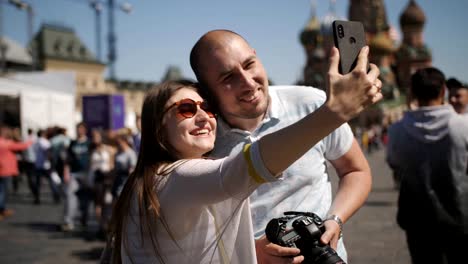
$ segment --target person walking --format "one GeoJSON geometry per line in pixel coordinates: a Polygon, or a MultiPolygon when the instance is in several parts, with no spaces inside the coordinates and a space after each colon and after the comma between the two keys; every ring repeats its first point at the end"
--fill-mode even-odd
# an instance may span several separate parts
{"type": "Polygon", "coordinates": [[[35,154],[35,158],[34,185],[33,193],[34,197],[34,204],[40,204],[41,202],[40,192],[42,183],[42,178],[45,178],[48,182],[52,193],[53,199],[55,203],[60,203],[60,193],[57,184],[53,180],[51,176],[50,148],[50,143],[46,136],[46,130],[38,130],[37,134],[37,138],[36,142],[32,146],[35,154]]]}
{"type": "Polygon", "coordinates": [[[10,127],[0,124],[0,220],[1,220],[14,214],[13,210],[7,208],[7,204],[8,186],[10,183],[12,177],[16,177],[19,173],[18,168],[18,164],[15,152],[23,151],[30,147],[33,141],[17,142],[12,139],[12,131],[10,127]]]}
{"type": "Polygon", "coordinates": [[[467,169],[468,161],[468,115],[458,115],[450,105],[444,104],[445,86],[445,76],[440,70],[431,67],[418,70],[411,76],[411,94],[418,104],[418,108],[405,112],[403,118],[389,127],[389,140],[387,150],[387,162],[400,179],[397,219],[399,226],[405,231],[409,251],[414,264],[430,263],[437,264],[466,263],[465,251],[468,247],[468,173],[467,169]]]}
{"type": "Polygon", "coordinates": [[[65,232],[75,230],[74,218],[81,212],[81,223],[84,228],[87,224],[89,207],[89,201],[91,200],[91,196],[88,190],[89,161],[90,159],[90,145],[91,143],[87,136],[87,126],[83,123],[79,123],[77,126],[77,138],[71,142],[68,148],[66,161],[64,167],[64,174],[63,183],[65,196],[64,211],[64,222],[61,229],[65,232]]]}
{"type": "Polygon", "coordinates": [[[118,149],[114,159],[114,167],[113,171],[114,177],[114,181],[112,189],[112,193],[113,197],[118,197],[120,194],[126,181],[135,168],[137,161],[137,157],[135,152],[130,143],[131,134],[128,134],[126,130],[122,130],[117,133],[116,138],[118,149]]]}

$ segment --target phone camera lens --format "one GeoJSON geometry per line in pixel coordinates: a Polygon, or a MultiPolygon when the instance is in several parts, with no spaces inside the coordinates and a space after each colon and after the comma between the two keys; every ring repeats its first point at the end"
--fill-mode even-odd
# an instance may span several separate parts
{"type": "Polygon", "coordinates": [[[338,28],[338,36],[341,38],[345,37],[344,36],[344,29],[342,25],[338,25],[337,30],[338,28]]]}

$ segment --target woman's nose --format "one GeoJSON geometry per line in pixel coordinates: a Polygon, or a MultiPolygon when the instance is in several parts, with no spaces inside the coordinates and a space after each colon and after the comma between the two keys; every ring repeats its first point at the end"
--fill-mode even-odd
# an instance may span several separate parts
{"type": "Polygon", "coordinates": [[[201,121],[209,119],[210,117],[207,112],[202,109],[203,108],[198,107],[198,109],[195,117],[197,121],[201,121]]]}

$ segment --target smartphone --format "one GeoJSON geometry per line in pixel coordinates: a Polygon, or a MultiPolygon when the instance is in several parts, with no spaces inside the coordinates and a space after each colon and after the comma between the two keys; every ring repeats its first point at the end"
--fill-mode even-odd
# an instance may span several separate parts
{"type": "Polygon", "coordinates": [[[334,44],[339,49],[340,55],[339,72],[342,74],[346,74],[353,70],[356,65],[358,55],[360,51],[366,44],[366,37],[363,24],[357,21],[347,21],[335,20],[332,24],[333,30],[334,44]]]}

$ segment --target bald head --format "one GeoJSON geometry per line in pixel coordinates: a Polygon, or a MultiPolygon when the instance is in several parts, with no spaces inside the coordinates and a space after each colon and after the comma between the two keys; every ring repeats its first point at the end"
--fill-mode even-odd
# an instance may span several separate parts
{"type": "Polygon", "coordinates": [[[220,114],[231,126],[249,130],[257,126],[257,122],[261,121],[268,107],[268,79],[265,70],[261,61],[257,58],[255,50],[248,44],[246,40],[236,33],[226,30],[215,30],[207,33],[200,38],[194,46],[190,55],[190,60],[192,68],[201,85],[200,94],[215,106],[220,114]]]}
{"type": "Polygon", "coordinates": [[[200,74],[203,70],[204,66],[201,59],[202,58],[218,49],[221,49],[228,44],[235,40],[241,40],[248,44],[246,40],[241,36],[233,31],[227,30],[213,30],[204,34],[196,43],[192,49],[190,55],[190,61],[191,67],[195,74],[199,82],[203,83],[203,76],[200,74]]]}

